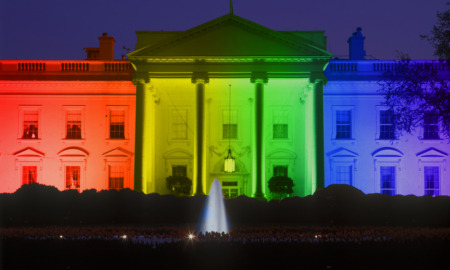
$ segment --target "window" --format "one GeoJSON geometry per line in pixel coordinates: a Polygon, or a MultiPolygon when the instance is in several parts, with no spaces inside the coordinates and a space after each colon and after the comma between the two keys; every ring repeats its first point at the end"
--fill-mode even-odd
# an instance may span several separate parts
{"type": "Polygon", "coordinates": [[[224,110],[223,113],[223,139],[237,139],[238,137],[238,129],[237,112],[232,110],[233,111],[224,110]]]}
{"type": "Polygon", "coordinates": [[[273,139],[288,139],[288,111],[284,110],[275,110],[273,114],[273,139]]]}
{"type": "Polygon", "coordinates": [[[39,113],[38,111],[31,110],[29,111],[25,111],[23,115],[23,134],[22,138],[25,139],[38,139],[39,137],[39,113]]]}
{"type": "Polygon", "coordinates": [[[110,138],[113,139],[125,139],[125,112],[121,110],[112,110],[110,116],[110,138]]]}
{"type": "Polygon", "coordinates": [[[424,118],[423,131],[423,139],[429,140],[438,139],[439,139],[439,131],[438,120],[438,116],[433,114],[429,114],[424,118]]]}
{"type": "Polygon", "coordinates": [[[283,176],[287,177],[288,175],[288,166],[274,166],[273,169],[273,174],[274,178],[276,176],[283,176]]]}
{"type": "Polygon", "coordinates": [[[174,140],[186,140],[187,138],[187,110],[183,109],[172,109],[171,118],[171,138],[174,140]]]}
{"type": "Polygon", "coordinates": [[[22,169],[22,184],[29,184],[36,183],[37,181],[37,166],[23,166],[22,169]]]}
{"type": "Polygon", "coordinates": [[[80,191],[80,166],[66,166],[65,169],[65,188],[66,190],[71,189],[78,189],[76,190],[80,191]]]}
{"type": "Polygon", "coordinates": [[[182,176],[187,177],[187,166],[179,165],[175,165],[173,166],[172,167],[172,176],[182,176]]]}
{"type": "Polygon", "coordinates": [[[222,182],[222,192],[225,199],[230,199],[235,198],[239,196],[239,192],[238,183],[237,181],[226,181],[222,182]]]}
{"type": "Polygon", "coordinates": [[[380,193],[390,195],[395,195],[395,166],[381,166],[380,169],[380,176],[381,180],[380,193]]]}
{"type": "Polygon", "coordinates": [[[394,111],[390,109],[388,110],[381,110],[380,113],[380,132],[379,139],[384,140],[389,140],[396,139],[395,135],[394,116],[394,111]]]}
{"type": "Polygon", "coordinates": [[[352,185],[352,170],[353,170],[352,166],[337,166],[335,167],[336,173],[335,180],[335,184],[343,184],[352,185]]]}
{"type": "Polygon", "coordinates": [[[80,139],[82,138],[81,133],[81,122],[82,116],[81,111],[67,111],[66,126],[66,139],[80,139]]]}
{"type": "Polygon", "coordinates": [[[439,167],[437,166],[425,166],[424,169],[424,177],[425,181],[424,186],[425,186],[425,190],[424,195],[438,196],[440,195],[439,184],[439,167]]]}
{"type": "Polygon", "coordinates": [[[109,178],[108,185],[109,189],[122,189],[124,188],[125,170],[124,166],[111,166],[110,164],[109,169],[109,178]]]}
{"type": "Polygon", "coordinates": [[[351,129],[351,110],[337,110],[336,113],[336,139],[350,139],[352,138],[351,129]]]}

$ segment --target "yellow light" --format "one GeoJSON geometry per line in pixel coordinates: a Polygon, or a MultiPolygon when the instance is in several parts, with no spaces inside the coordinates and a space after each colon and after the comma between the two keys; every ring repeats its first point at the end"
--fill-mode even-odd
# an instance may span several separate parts
{"type": "Polygon", "coordinates": [[[228,154],[228,155],[225,159],[224,167],[224,171],[227,172],[231,173],[235,171],[235,159],[232,155],[231,153],[231,149],[229,149],[228,154]]]}
{"type": "Polygon", "coordinates": [[[189,240],[192,240],[196,237],[194,235],[190,233],[188,236],[189,240]]]}

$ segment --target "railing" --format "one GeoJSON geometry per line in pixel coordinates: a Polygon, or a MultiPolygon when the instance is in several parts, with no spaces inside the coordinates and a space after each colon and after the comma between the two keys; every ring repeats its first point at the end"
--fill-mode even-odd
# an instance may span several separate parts
{"type": "Polygon", "coordinates": [[[118,63],[111,62],[107,63],[104,63],[104,69],[105,71],[116,72],[128,71],[132,71],[133,69],[130,63],[128,62],[122,62],[118,63]]]}
{"type": "Polygon", "coordinates": [[[330,71],[335,72],[353,72],[358,70],[358,67],[357,63],[353,62],[341,62],[343,63],[335,62],[337,63],[330,62],[329,68],[330,66],[330,71]]]}
{"type": "MultiPolygon", "coordinates": [[[[390,60],[361,60],[357,61],[351,60],[330,60],[326,73],[346,73],[350,72],[357,73],[362,73],[367,72],[374,73],[382,73],[390,71],[396,71],[402,66],[402,62],[398,61],[390,60]]],[[[448,71],[449,67],[446,63],[435,60],[425,61],[427,60],[411,60],[410,64],[414,66],[425,70],[448,71]]]]}
{"type": "Polygon", "coordinates": [[[20,62],[19,64],[18,62],[17,69],[19,71],[45,71],[46,69],[46,63],[40,62],[20,62]]]}
{"type": "Polygon", "coordinates": [[[89,71],[89,63],[83,62],[67,62],[65,63],[61,63],[61,71],[82,72],[86,72],[89,71]]]}

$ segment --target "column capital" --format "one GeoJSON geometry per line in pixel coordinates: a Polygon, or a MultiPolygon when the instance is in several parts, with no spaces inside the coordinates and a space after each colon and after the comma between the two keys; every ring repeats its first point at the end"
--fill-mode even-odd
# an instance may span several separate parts
{"type": "Polygon", "coordinates": [[[193,72],[191,80],[191,82],[195,84],[196,83],[209,83],[209,77],[208,72],[193,72]]]}
{"type": "Polygon", "coordinates": [[[268,83],[268,77],[267,72],[252,72],[250,81],[252,82],[250,83],[256,83],[260,82],[263,83],[268,83]]]}
{"type": "Polygon", "coordinates": [[[321,83],[326,84],[328,80],[327,80],[326,76],[322,73],[311,73],[310,78],[310,83],[314,84],[321,83]]]}
{"type": "Polygon", "coordinates": [[[148,72],[134,72],[132,81],[134,85],[137,85],[139,83],[146,84],[150,83],[150,77],[148,72]]]}

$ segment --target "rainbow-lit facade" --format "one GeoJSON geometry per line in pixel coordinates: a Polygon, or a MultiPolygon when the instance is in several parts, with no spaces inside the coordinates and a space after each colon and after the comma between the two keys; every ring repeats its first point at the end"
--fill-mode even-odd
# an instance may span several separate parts
{"type": "Polygon", "coordinates": [[[267,183],[272,176],[284,175],[294,179],[294,195],[307,196],[317,189],[335,183],[348,183],[367,193],[380,192],[393,194],[450,195],[448,155],[450,151],[448,141],[443,138],[424,140],[413,134],[393,139],[380,139],[380,121],[383,99],[377,92],[380,76],[392,62],[360,60],[330,60],[332,55],[326,49],[326,38],[323,31],[274,31],[231,13],[185,31],[138,31],[135,50],[127,55],[129,60],[110,60],[112,39],[106,36],[100,37],[100,50],[89,47],[87,61],[0,61],[0,121],[5,128],[0,134],[0,192],[13,192],[24,183],[36,182],[54,186],[61,190],[111,189],[130,188],[147,193],[169,193],[165,179],[172,175],[184,175],[193,180],[192,195],[206,193],[215,177],[221,182],[225,196],[230,198],[242,195],[271,198],[267,183]],[[224,161],[230,148],[235,160],[235,173],[224,172],[224,161]],[[434,177],[433,184],[439,190],[429,188],[430,177],[434,177]]]}

